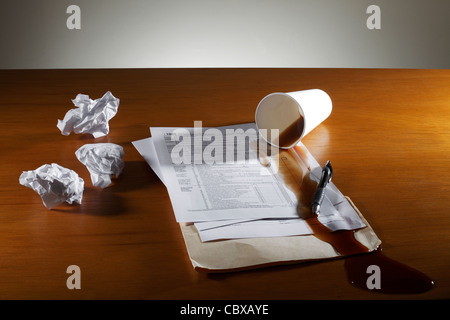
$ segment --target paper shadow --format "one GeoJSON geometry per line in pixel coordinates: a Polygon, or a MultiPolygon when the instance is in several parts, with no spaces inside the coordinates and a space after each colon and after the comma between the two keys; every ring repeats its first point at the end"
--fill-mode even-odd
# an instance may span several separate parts
{"type": "Polygon", "coordinates": [[[73,205],[65,204],[52,209],[56,211],[70,213],[79,213],[83,214],[108,216],[126,213],[127,209],[125,202],[125,198],[120,194],[131,191],[145,188],[160,181],[156,175],[145,161],[126,161],[125,166],[121,174],[118,178],[112,178],[112,184],[105,188],[93,187],[91,180],[86,180],[82,203],[81,205],[73,205]]]}
{"type": "Polygon", "coordinates": [[[55,211],[69,213],[86,214],[90,215],[109,216],[125,213],[126,209],[123,198],[107,188],[104,189],[92,186],[85,186],[82,202],[80,205],[63,205],[53,209],[55,211]]]}
{"type": "Polygon", "coordinates": [[[88,143],[110,143],[111,141],[110,137],[108,136],[104,136],[96,138],[91,134],[89,133],[85,133],[83,134],[79,134],[78,140],[87,142],[88,143]]]}
{"type": "Polygon", "coordinates": [[[112,181],[112,185],[106,188],[116,193],[121,193],[145,188],[153,184],[160,182],[160,180],[150,167],[145,161],[125,161],[125,165],[123,170],[121,174],[117,179],[113,177],[112,181]]]}
{"type": "Polygon", "coordinates": [[[276,273],[279,272],[302,269],[315,265],[327,262],[331,260],[335,260],[340,258],[331,258],[329,259],[317,260],[290,262],[284,262],[274,263],[263,266],[257,266],[246,268],[242,270],[237,271],[210,273],[206,273],[206,277],[209,279],[219,281],[225,280],[232,277],[238,277],[245,274],[266,274],[272,272],[276,273]]]}

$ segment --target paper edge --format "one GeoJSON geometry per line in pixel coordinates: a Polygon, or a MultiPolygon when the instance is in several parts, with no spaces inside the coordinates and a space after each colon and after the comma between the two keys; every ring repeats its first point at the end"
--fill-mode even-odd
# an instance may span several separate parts
{"type": "MultiPolygon", "coordinates": [[[[286,237],[222,240],[202,243],[198,232],[193,224],[179,223],[185,243],[188,255],[195,270],[199,272],[211,273],[218,272],[233,272],[245,270],[280,265],[294,264],[314,261],[318,261],[342,257],[331,245],[317,238],[313,235],[307,235],[286,237]],[[214,263],[208,262],[209,255],[209,251],[217,252],[216,247],[222,246],[223,257],[218,259],[219,263],[214,263]],[[235,261],[240,259],[239,255],[230,255],[233,251],[233,246],[236,250],[240,247],[244,248],[244,251],[253,251],[255,256],[245,254],[245,262],[235,261]],[[284,246],[287,251],[291,250],[290,254],[287,255],[276,252],[267,252],[277,245],[284,246]],[[311,251],[303,257],[298,256],[302,248],[307,250],[309,245],[314,245],[315,250],[320,245],[320,251],[311,251]],[[280,256],[277,258],[266,258],[265,250],[269,255],[275,254],[280,256]]],[[[369,224],[352,201],[346,195],[346,198],[366,225],[366,227],[355,232],[355,238],[369,249],[370,252],[378,248],[381,242],[369,224]]]]}

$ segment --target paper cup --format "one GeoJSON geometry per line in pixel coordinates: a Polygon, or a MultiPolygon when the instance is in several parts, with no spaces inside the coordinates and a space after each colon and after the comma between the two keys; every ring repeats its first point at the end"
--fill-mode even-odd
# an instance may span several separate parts
{"type": "Polygon", "coordinates": [[[264,139],[270,144],[283,149],[288,149],[294,146],[305,136],[322,122],[330,115],[332,108],[332,103],[330,98],[327,93],[319,89],[306,90],[286,93],[272,93],[263,98],[258,105],[255,115],[255,121],[259,132],[264,139]]]}

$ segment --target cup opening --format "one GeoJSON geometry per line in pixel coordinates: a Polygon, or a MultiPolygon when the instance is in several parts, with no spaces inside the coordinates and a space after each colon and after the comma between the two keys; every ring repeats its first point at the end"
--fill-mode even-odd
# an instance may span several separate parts
{"type": "Polygon", "coordinates": [[[289,94],[276,92],[268,95],[261,100],[256,110],[255,117],[255,121],[258,131],[263,138],[270,144],[283,149],[288,149],[294,147],[301,139],[304,135],[305,129],[305,119],[303,111],[299,103],[289,94]]]}

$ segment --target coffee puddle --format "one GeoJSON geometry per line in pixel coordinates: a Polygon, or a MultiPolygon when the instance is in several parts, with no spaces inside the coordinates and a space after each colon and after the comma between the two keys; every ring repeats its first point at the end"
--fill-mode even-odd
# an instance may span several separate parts
{"type": "Polygon", "coordinates": [[[433,288],[434,282],[426,275],[406,265],[396,261],[384,255],[380,246],[375,250],[371,252],[355,238],[353,230],[343,230],[332,232],[318,221],[316,216],[305,219],[313,231],[315,236],[321,240],[326,242],[333,246],[335,250],[345,257],[345,267],[348,279],[355,286],[361,289],[382,293],[401,294],[412,294],[425,292],[433,288]],[[379,271],[379,286],[375,288],[369,283],[372,272],[368,272],[370,266],[375,266],[379,271]]]}
{"type": "Polygon", "coordinates": [[[421,272],[388,257],[383,254],[380,245],[375,251],[366,254],[347,257],[345,259],[345,267],[349,281],[355,286],[362,289],[370,290],[367,283],[370,276],[367,271],[370,266],[377,266],[380,271],[380,288],[375,289],[371,289],[371,291],[382,293],[397,294],[416,294],[425,292],[431,290],[434,286],[433,280],[421,272]]]}
{"type": "MultiPolygon", "coordinates": [[[[310,212],[305,211],[312,199],[317,183],[311,180],[307,172],[307,168],[298,163],[288,151],[280,151],[280,159],[286,163],[290,163],[286,167],[289,173],[280,171],[280,175],[285,178],[292,177],[284,182],[296,193],[299,200],[298,214],[303,217],[313,231],[315,236],[319,239],[332,245],[335,250],[345,257],[345,267],[348,279],[352,285],[361,289],[379,293],[392,294],[414,294],[426,292],[433,288],[434,284],[433,280],[426,275],[402,263],[396,261],[384,255],[380,245],[376,250],[369,252],[368,248],[361,244],[354,236],[355,230],[342,230],[333,232],[329,229],[319,222],[318,218],[310,212]],[[372,273],[368,271],[371,266],[375,266],[379,272],[379,285],[375,288],[368,283],[372,273]],[[298,179],[303,176],[302,180],[298,179]]],[[[302,158],[302,150],[295,146],[296,153],[302,158]]]]}

